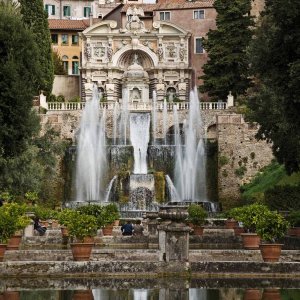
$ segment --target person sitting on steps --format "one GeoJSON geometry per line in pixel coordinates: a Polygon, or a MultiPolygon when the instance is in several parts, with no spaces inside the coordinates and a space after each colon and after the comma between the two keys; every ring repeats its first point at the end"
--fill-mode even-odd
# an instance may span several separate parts
{"type": "Polygon", "coordinates": [[[136,236],[143,236],[143,233],[144,229],[142,225],[141,224],[141,220],[137,220],[136,223],[133,228],[133,234],[136,236]]]}
{"type": "Polygon", "coordinates": [[[133,224],[132,226],[131,221],[127,221],[127,223],[123,225],[122,225],[121,229],[123,237],[124,236],[132,236],[133,232],[133,224]]]}
{"type": "Polygon", "coordinates": [[[47,229],[46,227],[41,226],[40,222],[39,217],[35,217],[34,220],[34,229],[38,232],[40,236],[43,236],[45,233],[47,229]]]}

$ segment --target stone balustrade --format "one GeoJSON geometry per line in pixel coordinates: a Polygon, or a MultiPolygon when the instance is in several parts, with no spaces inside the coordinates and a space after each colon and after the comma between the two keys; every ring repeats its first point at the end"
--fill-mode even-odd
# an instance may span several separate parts
{"type": "MultiPolygon", "coordinates": [[[[47,102],[47,106],[46,109],[50,111],[73,111],[80,110],[84,109],[86,102],[47,102]]],[[[200,105],[200,110],[223,110],[227,109],[227,102],[202,102],[198,104],[200,105]]],[[[152,103],[134,102],[128,104],[128,111],[149,112],[153,109],[152,103]]],[[[176,103],[167,103],[167,111],[172,111],[175,104],[178,111],[187,110],[189,109],[189,102],[180,102],[176,103]]],[[[100,102],[100,109],[114,110],[116,103],[112,102],[100,102]]],[[[156,103],[156,111],[162,111],[164,108],[164,103],[156,103]]],[[[121,109],[121,104],[120,107],[121,109]]]]}

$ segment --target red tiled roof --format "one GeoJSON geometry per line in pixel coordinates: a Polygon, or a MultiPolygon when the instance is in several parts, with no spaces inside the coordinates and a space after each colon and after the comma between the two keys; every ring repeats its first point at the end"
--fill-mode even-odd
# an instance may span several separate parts
{"type": "Polygon", "coordinates": [[[89,19],[79,20],[70,20],[52,19],[48,19],[49,29],[66,30],[85,30],[88,26],[89,28],[89,19]]]}
{"type": "Polygon", "coordinates": [[[191,1],[185,0],[159,0],[158,3],[154,4],[128,4],[124,5],[121,11],[122,12],[126,12],[129,6],[136,6],[143,9],[144,12],[150,12],[158,10],[184,9],[195,8],[200,8],[213,7],[214,0],[195,0],[191,1]]]}
{"type": "Polygon", "coordinates": [[[126,12],[129,7],[131,7],[135,6],[143,9],[144,12],[151,12],[155,10],[157,6],[157,4],[128,4],[124,5],[121,11],[122,12],[126,12]]]}
{"type": "Polygon", "coordinates": [[[181,9],[198,8],[213,7],[214,0],[194,0],[190,1],[186,0],[159,0],[157,4],[156,5],[156,10],[169,9],[181,9]]]}

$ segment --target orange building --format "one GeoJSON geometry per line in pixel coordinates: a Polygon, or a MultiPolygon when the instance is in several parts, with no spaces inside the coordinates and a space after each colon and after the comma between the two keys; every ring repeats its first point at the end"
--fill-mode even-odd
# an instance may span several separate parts
{"type": "Polygon", "coordinates": [[[58,53],[62,60],[66,71],[68,75],[79,75],[80,60],[81,52],[81,39],[79,33],[86,29],[89,25],[90,20],[65,20],[49,19],[48,22],[51,35],[52,43],[52,49],[58,53]]]}

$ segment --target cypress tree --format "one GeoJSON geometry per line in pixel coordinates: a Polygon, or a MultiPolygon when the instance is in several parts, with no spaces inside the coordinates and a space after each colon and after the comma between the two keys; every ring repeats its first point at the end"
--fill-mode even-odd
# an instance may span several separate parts
{"type": "Polygon", "coordinates": [[[300,103],[299,99],[300,87],[300,1],[272,0],[266,0],[266,8],[260,25],[255,32],[255,37],[252,41],[249,48],[249,57],[252,75],[256,78],[256,83],[255,88],[248,102],[250,109],[250,119],[260,124],[259,132],[257,136],[262,139],[272,142],[273,153],[280,163],[284,164],[288,173],[296,172],[300,170],[300,133],[299,129],[300,125],[300,103]]]}
{"type": "Polygon", "coordinates": [[[246,48],[251,39],[251,31],[250,27],[254,24],[250,15],[251,5],[251,0],[215,0],[214,7],[218,14],[216,20],[217,29],[208,31],[207,39],[203,39],[203,46],[208,53],[209,61],[203,66],[204,75],[200,77],[203,81],[203,85],[199,87],[201,92],[207,92],[213,98],[225,100],[230,90],[234,96],[243,94],[249,86],[250,81],[248,77],[248,63],[246,55],[246,48]]]}
{"type": "Polygon", "coordinates": [[[41,70],[41,76],[38,81],[38,89],[45,91],[47,95],[51,94],[54,77],[54,70],[52,57],[51,42],[51,38],[49,29],[48,24],[48,16],[44,8],[43,4],[43,0],[19,0],[21,12],[23,19],[24,23],[28,26],[33,33],[39,50],[37,57],[41,70]]]}
{"type": "Polygon", "coordinates": [[[39,123],[37,119],[33,117],[32,106],[32,102],[33,98],[36,93],[37,80],[40,76],[40,72],[36,57],[38,52],[34,37],[30,30],[25,27],[20,15],[17,10],[9,6],[0,3],[0,98],[0,156],[5,157],[11,157],[17,155],[23,151],[26,147],[27,142],[36,131],[39,123]]]}

